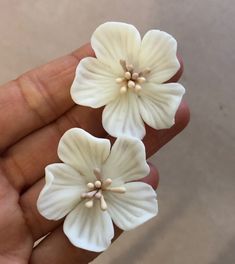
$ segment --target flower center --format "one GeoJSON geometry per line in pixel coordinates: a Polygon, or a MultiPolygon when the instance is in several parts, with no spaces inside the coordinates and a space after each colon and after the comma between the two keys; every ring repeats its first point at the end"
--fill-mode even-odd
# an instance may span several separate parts
{"type": "Polygon", "coordinates": [[[124,60],[120,60],[120,63],[124,71],[124,73],[123,77],[118,77],[115,82],[121,85],[120,89],[120,93],[123,94],[127,92],[127,90],[129,90],[139,93],[139,92],[142,88],[141,83],[142,85],[145,81],[146,83],[146,76],[150,73],[150,69],[148,68],[147,68],[141,72],[135,72],[132,64],[126,64],[128,63],[124,60]]]}
{"type": "Polygon", "coordinates": [[[126,191],[125,187],[111,187],[112,181],[109,177],[108,179],[102,180],[102,176],[101,172],[99,168],[94,168],[93,172],[96,178],[96,182],[88,182],[87,184],[88,190],[89,191],[82,193],[81,198],[85,199],[89,200],[85,202],[85,206],[88,208],[92,208],[94,204],[94,200],[96,199],[100,201],[100,207],[103,211],[107,210],[107,204],[104,198],[103,193],[103,192],[108,191],[110,191],[121,194],[126,192],[126,191]]]}

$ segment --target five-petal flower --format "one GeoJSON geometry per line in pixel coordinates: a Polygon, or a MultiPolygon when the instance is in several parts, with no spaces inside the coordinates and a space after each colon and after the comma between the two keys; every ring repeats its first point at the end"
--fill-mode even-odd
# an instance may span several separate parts
{"type": "Polygon", "coordinates": [[[166,83],[181,67],[176,55],[177,47],[177,42],[172,36],[165,32],[158,30],[151,30],[146,33],[142,40],[138,31],[134,26],[128,24],[115,22],[108,22],[99,26],[92,35],[91,44],[97,58],[88,57],[81,60],[77,68],[75,78],[71,88],[71,95],[74,101],[78,104],[96,108],[105,106],[102,117],[103,128],[111,135],[117,137],[123,135],[136,136],[134,137],[143,138],[145,134],[145,129],[144,122],[155,129],[162,129],[171,127],[174,123],[175,114],[178,108],[185,90],[181,84],[177,83],[166,83]]]}
{"type": "Polygon", "coordinates": [[[130,230],[145,222],[157,214],[158,209],[157,205],[156,194],[150,185],[140,182],[134,181],[145,177],[149,172],[149,167],[146,161],[144,144],[138,139],[124,136],[117,139],[111,149],[110,141],[107,139],[96,138],[80,128],[74,128],[67,131],[61,139],[58,148],[58,152],[59,158],[65,163],[57,163],[46,166],[46,183],[39,196],[37,203],[38,210],[46,219],[56,220],[66,217],[63,225],[65,233],[73,245],[85,249],[98,252],[105,250],[110,244],[114,234],[114,230],[112,221],[120,228],[124,230],[130,230]]]}

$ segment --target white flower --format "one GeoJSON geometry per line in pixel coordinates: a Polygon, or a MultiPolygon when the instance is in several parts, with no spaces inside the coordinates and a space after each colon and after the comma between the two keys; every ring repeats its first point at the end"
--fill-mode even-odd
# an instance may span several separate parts
{"type": "Polygon", "coordinates": [[[171,127],[174,123],[174,117],[180,103],[185,90],[183,86],[177,83],[163,83],[170,79],[180,68],[180,64],[176,56],[177,44],[176,40],[170,35],[165,32],[158,30],[151,30],[146,33],[142,40],[138,31],[134,26],[128,24],[115,22],[108,22],[101,25],[96,29],[91,38],[91,45],[97,58],[88,57],[81,60],[76,70],[76,75],[71,88],[71,95],[74,101],[78,104],[95,108],[105,106],[102,118],[103,128],[111,135],[117,137],[121,135],[128,135],[143,138],[145,134],[145,129],[144,122],[155,129],[162,129],[171,127]]]}
{"type": "Polygon", "coordinates": [[[85,249],[98,252],[105,250],[110,244],[114,234],[114,230],[112,221],[120,228],[124,230],[129,230],[134,228],[145,222],[157,214],[158,209],[157,205],[156,194],[150,185],[140,182],[130,182],[145,177],[149,172],[149,167],[146,161],[144,144],[136,138],[121,137],[117,139],[111,149],[110,141],[107,139],[102,139],[94,137],[83,130],[78,128],[73,128],[66,132],[61,139],[58,148],[58,154],[63,163],[52,164],[46,167],[46,183],[39,196],[37,204],[38,210],[46,219],[57,220],[66,216],[63,227],[65,233],[73,245],[85,249]]]}

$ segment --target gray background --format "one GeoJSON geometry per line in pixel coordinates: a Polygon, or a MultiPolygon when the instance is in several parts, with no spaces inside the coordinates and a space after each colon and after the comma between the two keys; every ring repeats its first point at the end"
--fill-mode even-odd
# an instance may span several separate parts
{"type": "Polygon", "coordinates": [[[235,125],[234,119],[235,107],[235,36],[234,32],[235,18],[235,2],[231,0],[154,0],[113,1],[71,0],[20,0],[0,0],[0,82],[2,83],[17,76],[25,71],[71,51],[88,41],[95,28],[101,23],[108,20],[128,22],[134,24],[143,33],[152,28],[159,28],[172,34],[178,39],[179,49],[185,60],[185,73],[181,81],[187,89],[186,97],[191,108],[191,123],[183,133],[165,147],[152,159],[159,169],[161,174],[160,188],[158,192],[160,211],[158,217],[138,229],[123,235],[110,249],[97,259],[94,263],[110,263],[114,264],[125,263],[147,263],[182,264],[186,263],[235,264],[235,256],[235,125]]]}

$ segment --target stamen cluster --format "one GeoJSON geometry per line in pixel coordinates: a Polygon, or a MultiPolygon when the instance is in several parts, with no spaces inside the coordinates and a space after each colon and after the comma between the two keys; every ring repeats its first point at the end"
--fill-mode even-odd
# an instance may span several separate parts
{"type": "Polygon", "coordinates": [[[112,180],[109,178],[102,180],[102,177],[101,172],[99,168],[97,168],[93,170],[93,172],[97,180],[94,182],[89,182],[87,183],[88,191],[82,194],[80,198],[87,199],[89,200],[85,202],[85,206],[88,208],[92,208],[94,204],[94,199],[100,200],[100,207],[103,211],[107,210],[107,204],[104,198],[103,192],[106,191],[110,191],[118,193],[125,193],[126,191],[125,187],[110,187],[111,183],[112,185],[112,180]]]}
{"type": "Polygon", "coordinates": [[[134,66],[131,64],[126,64],[128,63],[124,60],[120,60],[120,63],[124,71],[124,76],[122,77],[117,78],[116,81],[119,84],[121,84],[120,93],[122,94],[126,93],[128,89],[138,93],[142,88],[141,83],[142,85],[145,81],[146,83],[146,74],[147,76],[150,72],[150,69],[148,68],[141,72],[138,72],[140,73],[134,71],[134,66]]]}

